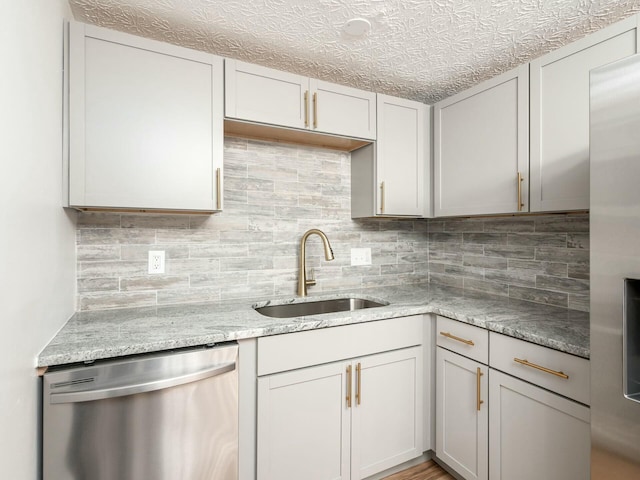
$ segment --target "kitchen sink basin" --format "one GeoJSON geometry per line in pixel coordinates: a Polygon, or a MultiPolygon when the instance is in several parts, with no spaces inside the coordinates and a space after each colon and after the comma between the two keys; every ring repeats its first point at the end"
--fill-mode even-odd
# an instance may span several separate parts
{"type": "Polygon", "coordinates": [[[254,309],[259,313],[266,316],[278,318],[286,318],[306,316],[329,313],[349,311],[386,306],[389,303],[382,303],[375,301],[359,298],[338,298],[318,301],[273,305],[256,308],[254,309]]]}

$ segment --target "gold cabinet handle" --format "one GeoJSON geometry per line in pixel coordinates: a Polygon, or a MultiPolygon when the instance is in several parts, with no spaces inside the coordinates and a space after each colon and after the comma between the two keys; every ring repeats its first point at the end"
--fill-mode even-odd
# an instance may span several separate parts
{"type": "Polygon", "coordinates": [[[519,172],[518,171],[517,178],[517,202],[518,206],[517,208],[518,212],[522,211],[523,207],[524,207],[524,203],[522,203],[522,183],[524,179],[521,173],[519,172]]]}
{"type": "Polygon", "coordinates": [[[481,378],[483,374],[480,367],[477,367],[477,411],[481,411],[481,406],[484,402],[481,398],[481,378]]]}
{"type": "Polygon", "coordinates": [[[446,332],[440,332],[440,335],[460,342],[470,346],[474,346],[475,345],[473,341],[471,340],[464,339],[460,337],[450,334],[452,333],[446,332]]]}
{"type": "Polygon", "coordinates": [[[357,363],[356,368],[356,404],[359,405],[361,404],[361,396],[362,398],[361,391],[361,363],[357,363]]]}
{"type": "Polygon", "coordinates": [[[565,379],[569,379],[569,376],[565,374],[561,371],[557,371],[535,364],[530,362],[525,359],[514,358],[514,361],[525,366],[531,367],[539,370],[559,377],[565,379]]]}
{"type": "Polygon", "coordinates": [[[317,92],[314,92],[313,95],[313,128],[316,129],[318,125],[318,117],[317,96],[317,92]]]}
{"type": "Polygon", "coordinates": [[[221,209],[222,198],[221,187],[221,168],[217,168],[216,171],[216,200],[217,210],[221,209]]]}
{"type": "Polygon", "coordinates": [[[309,92],[307,89],[304,94],[304,123],[306,129],[309,125],[309,92]]]}
{"type": "Polygon", "coordinates": [[[351,408],[352,404],[351,390],[352,380],[352,369],[351,365],[346,366],[347,382],[347,393],[346,398],[347,408],[351,408]]]}
{"type": "Polygon", "coordinates": [[[385,183],[383,180],[380,185],[380,193],[381,197],[380,204],[380,213],[384,215],[385,205],[385,183]]]}

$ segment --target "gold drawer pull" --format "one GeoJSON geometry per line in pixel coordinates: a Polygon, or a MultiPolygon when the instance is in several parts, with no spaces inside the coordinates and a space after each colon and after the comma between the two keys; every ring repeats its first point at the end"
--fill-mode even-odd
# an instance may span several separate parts
{"type": "Polygon", "coordinates": [[[316,129],[318,128],[318,108],[317,103],[318,105],[318,99],[317,92],[314,92],[312,97],[313,107],[313,128],[316,129]]]}
{"type": "Polygon", "coordinates": [[[346,366],[347,382],[347,393],[346,398],[347,408],[351,408],[352,404],[351,390],[352,378],[352,369],[351,365],[346,366]]]}
{"type": "Polygon", "coordinates": [[[309,92],[307,89],[304,94],[304,126],[307,127],[309,126],[309,92]]]}
{"type": "Polygon", "coordinates": [[[217,168],[216,171],[216,204],[217,210],[221,210],[222,198],[222,186],[221,181],[222,183],[221,172],[221,168],[217,168]]]}
{"type": "Polygon", "coordinates": [[[383,214],[385,213],[385,183],[383,180],[380,185],[380,213],[383,214]]]}
{"type": "Polygon", "coordinates": [[[483,374],[480,367],[477,367],[477,411],[481,411],[481,406],[484,402],[481,398],[481,378],[483,374]]]}
{"type": "Polygon", "coordinates": [[[564,379],[569,379],[569,376],[565,374],[561,371],[557,371],[549,369],[545,367],[532,363],[525,359],[514,358],[514,361],[520,364],[534,368],[544,372],[560,377],[564,379]]]}
{"type": "Polygon", "coordinates": [[[358,362],[356,366],[356,376],[357,380],[356,393],[356,404],[359,405],[361,404],[361,363],[358,362]]]}
{"type": "Polygon", "coordinates": [[[519,171],[517,174],[517,211],[519,212],[523,210],[524,204],[522,201],[522,183],[524,179],[521,173],[519,171]]]}
{"type": "Polygon", "coordinates": [[[440,335],[444,336],[451,339],[461,342],[467,345],[473,346],[475,345],[473,341],[471,340],[464,339],[451,334],[448,332],[440,332],[440,335]]]}

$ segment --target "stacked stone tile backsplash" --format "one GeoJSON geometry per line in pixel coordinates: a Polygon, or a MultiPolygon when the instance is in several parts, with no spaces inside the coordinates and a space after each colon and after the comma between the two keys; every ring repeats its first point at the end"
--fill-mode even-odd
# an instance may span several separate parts
{"type": "Polygon", "coordinates": [[[428,281],[427,224],[425,220],[351,220],[350,215],[350,154],[330,150],[225,138],[224,213],[209,216],[100,213],[79,213],[77,232],[78,309],[83,310],[231,299],[255,299],[281,295],[295,296],[300,236],[309,228],[319,228],[327,234],[335,254],[335,261],[325,262],[319,238],[311,235],[308,242],[307,262],[315,271],[317,285],[310,289],[310,293],[330,290],[424,282],[428,281]],[[148,275],[147,270],[148,250],[165,250],[166,274],[148,275]],[[350,251],[351,247],[371,247],[373,266],[350,266],[350,251]]]}
{"type": "Polygon", "coordinates": [[[583,311],[589,311],[589,214],[570,214],[492,218],[450,219],[434,219],[428,221],[429,241],[429,277],[431,283],[448,285],[583,311]]]}
{"type": "Polygon", "coordinates": [[[572,214],[491,218],[411,220],[375,219],[353,221],[350,217],[350,154],[330,150],[229,138],[225,138],[224,212],[215,216],[99,213],[79,213],[77,232],[78,310],[237,299],[256,299],[282,295],[295,296],[300,236],[309,228],[320,228],[329,236],[336,260],[326,262],[318,236],[309,237],[306,262],[315,270],[317,285],[310,289],[310,294],[331,290],[430,282],[585,311],[589,308],[589,214],[572,214]],[[166,251],[166,274],[152,275],[147,274],[148,250],[166,251]],[[371,247],[373,264],[369,266],[350,266],[350,248],[371,247]]]}

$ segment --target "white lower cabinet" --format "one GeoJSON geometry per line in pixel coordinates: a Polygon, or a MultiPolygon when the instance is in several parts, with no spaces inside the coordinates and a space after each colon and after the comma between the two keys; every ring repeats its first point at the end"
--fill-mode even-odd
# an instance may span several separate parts
{"type": "Polygon", "coordinates": [[[347,388],[346,364],[342,361],[330,364],[312,367],[258,378],[258,428],[257,463],[258,479],[265,480],[305,479],[314,480],[344,480],[350,478],[350,412],[345,403],[347,388]]]}
{"type": "Polygon", "coordinates": [[[416,457],[422,454],[422,347],[418,346],[259,377],[258,381],[257,476],[259,480],[329,480],[362,479],[416,457]]]}
{"type": "Polygon", "coordinates": [[[491,369],[489,383],[489,413],[491,420],[489,432],[489,460],[491,480],[584,480],[589,478],[590,432],[590,416],[588,407],[513,377],[491,369]]]}
{"type": "Polygon", "coordinates": [[[436,455],[465,479],[487,480],[488,476],[488,407],[487,403],[488,393],[488,366],[442,348],[438,346],[436,356],[436,455]]]}
{"type": "Polygon", "coordinates": [[[419,315],[259,338],[257,342],[257,439],[257,480],[357,480],[365,478],[420,456],[424,450],[423,422],[430,420],[424,414],[430,393],[428,386],[423,389],[425,370],[424,357],[431,358],[431,350],[428,342],[424,345],[424,317],[419,315]]]}
{"type": "Polygon", "coordinates": [[[351,411],[352,479],[362,479],[416,457],[422,454],[422,433],[420,427],[422,423],[422,347],[414,347],[406,349],[369,356],[355,362],[355,397],[351,411]]]}
{"type": "Polygon", "coordinates": [[[589,478],[590,438],[589,383],[589,360],[493,332],[483,336],[479,328],[439,317],[436,359],[436,456],[450,467],[463,479],[518,480],[585,480],[589,478]],[[454,352],[462,352],[473,359],[454,352]]]}

